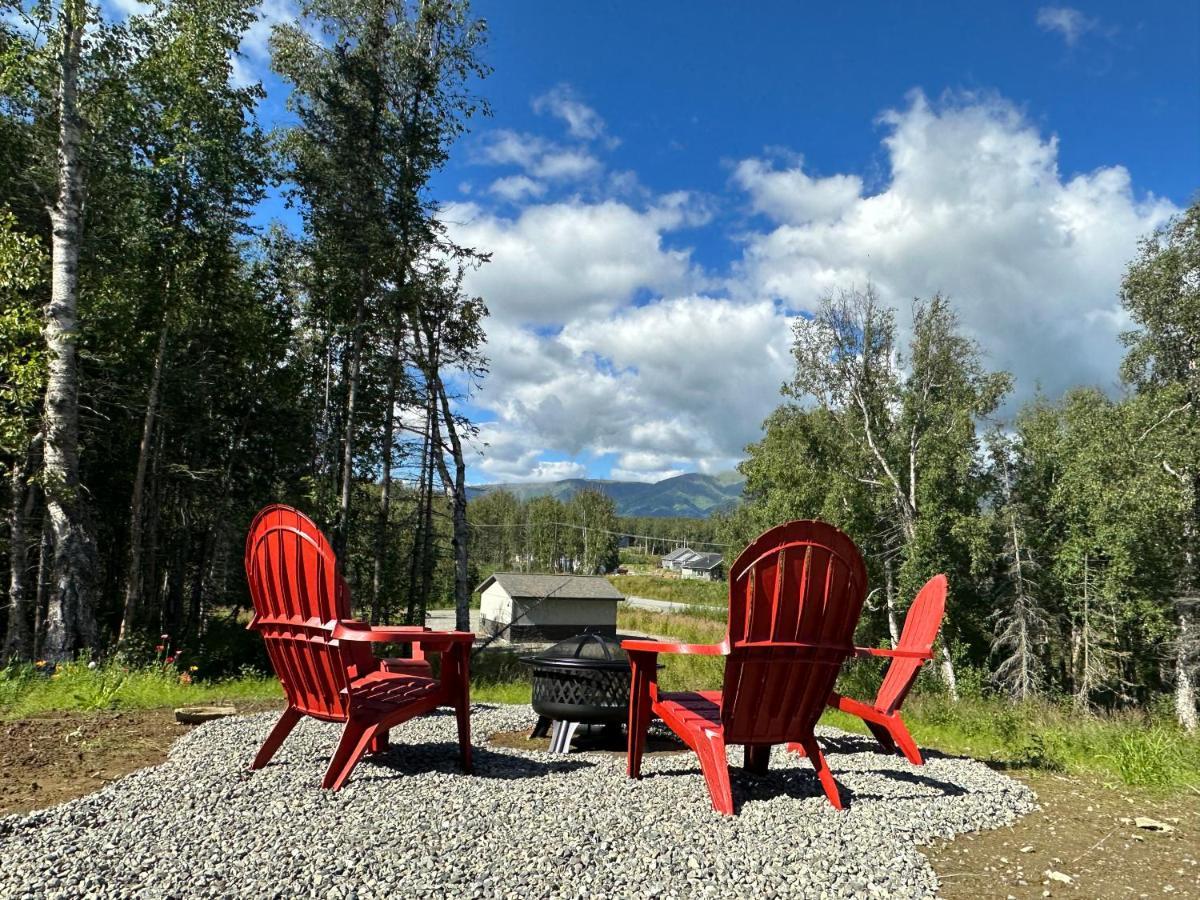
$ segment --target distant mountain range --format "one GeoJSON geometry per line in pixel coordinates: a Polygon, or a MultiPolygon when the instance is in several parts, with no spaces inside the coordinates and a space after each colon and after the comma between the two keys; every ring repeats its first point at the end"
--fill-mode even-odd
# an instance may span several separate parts
{"type": "Polygon", "coordinates": [[[549,495],[565,501],[581,490],[592,489],[602,492],[613,499],[618,515],[629,516],[706,518],[714,512],[734,507],[741,499],[744,477],[734,471],[713,476],[695,473],[684,474],[653,483],[615,481],[595,479],[568,479],[550,482],[530,483],[504,483],[468,487],[469,497],[473,498],[498,490],[506,490],[522,500],[549,495]]]}

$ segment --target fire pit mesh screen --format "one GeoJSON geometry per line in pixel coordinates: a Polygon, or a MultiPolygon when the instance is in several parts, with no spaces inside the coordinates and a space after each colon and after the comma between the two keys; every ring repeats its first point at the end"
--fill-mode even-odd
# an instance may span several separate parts
{"type": "MultiPolygon", "coordinates": [[[[532,700],[534,708],[547,705],[576,705],[590,709],[597,707],[611,707],[624,711],[627,706],[630,688],[630,674],[628,670],[602,669],[555,670],[551,678],[535,669],[533,683],[532,700]]],[[[581,719],[588,714],[586,708],[581,719]]]]}

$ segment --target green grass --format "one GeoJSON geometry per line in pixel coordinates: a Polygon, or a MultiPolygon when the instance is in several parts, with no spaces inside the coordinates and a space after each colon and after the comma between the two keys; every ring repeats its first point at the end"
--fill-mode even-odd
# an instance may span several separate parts
{"type": "Polygon", "coordinates": [[[609,576],[609,580],[624,594],[674,602],[714,606],[723,610],[727,608],[728,599],[727,586],[724,582],[711,582],[695,579],[670,578],[660,575],[626,575],[624,576],[609,576]]]}
{"type": "Polygon", "coordinates": [[[180,671],[159,666],[129,667],[110,661],[90,669],[86,662],[65,663],[55,671],[30,664],[15,664],[0,670],[0,719],[16,719],[53,711],[93,711],[111,709],[135,709],[276,700],[283,696],[277,679],[253,673],[217,680],[196,679],[190,684],[182,683],[180,671]]]}
{"type": "MultiPolygon", "coordinates": [[[[1001,698],[984,696],[954,702],[936,694],[916,694],[905,703],[902,713],[918,745],[957,755],[966,755],[1004,766],[1095,775],[1108,783],[1168,790],[1200,790],[1200,740],[1185,733],[1170,721],[1157,721],[1143,713],[1090,715],[1047,701],[1013,703],[1001,698]]],[[[867,732],[860,720],[830,709],[821,721],[853,732],[867,732]]]]}

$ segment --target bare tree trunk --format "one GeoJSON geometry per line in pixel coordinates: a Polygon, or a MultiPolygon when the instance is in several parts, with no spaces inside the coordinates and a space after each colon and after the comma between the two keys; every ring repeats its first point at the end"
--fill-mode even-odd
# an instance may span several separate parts
{"type": "Polygon", "coordinates": [[[1195,648],[1194,645],[1200,638],[1194,635],[1195,627],[1190,609],[1182,607],[1177,610],[1177,620],[1179,628],[1174,665],[1176,715],[1181,726],[1190,734],[1194,734],[1198,727],[1195,685],[1193,679],[1191,655],[1195,648]]]}
{"type": "Polygon", "coordinates": [[[51,594],[49,598],[44,653],[51,661],[61,661],[95,642],[94,591],[96,549],[85,522],[79,479],[78,440],[78,261],[82,237],[83,175],[79,151],[81,125],[77,105],[77,87],[87,6],[80,0],[64,0],[61,9],[62,46],[59,55],[60,80],[57,201],[49,213],[52,229],[51,295],[44,335],[50,359],[44,405],[44,488],[53,546],[51,594]]]}
{"type": "Polygon", "coordinates": [[[34,658],[38,657],[43,649],[46,614],[50,585],[50,572],[52,549],[48,515],[43,515],[38,561],[36,594],[34,599],[32,644],[34,658]]]}
{"type": "Polygon", "coordinates": [[[941,643],[939,666],[944,683],[951,698],[955,701],[959,701],[959,694],[957,690],[957,683],[952,660],[950,655],[945,628],[943,628],[941,643]]]}
{"type": "Polygon", "coordinates": [[[426,481],[424,492],[425,505],[423,515],[422,531],[423,537],[421,552],[421,587],[418,595],[419,603],[419,624],[423,624],[432,590],[432,581],[435,564],[434,554],[435,550],[433,528],[433,490],[435,467],[434,459],[439,453],[438,443],[440,431],[438,420],[437,397],[431,392],[429,399],[430,434],[429,461],[425,475],[426,481]]]}
{"type": "MultiPolygon", "coordinates": [[[[470,631],[470,610],[471,588],[469,577],[469,551],[470,535],[467,517],[466,466],[462,443],[451,411],[447,394],[439,374],[435,373],[435,382],[446,430],[450,440],[455,469],[453,481],[452,539],[455,561],[454,577],[455,589],[456,631],[470,631]]],[[[447,484],[452,483],[444,459],[440,453],[436,457],[442,470],[442,477],[447,484]]]]}
{"type": "Polygon", "coordinates": [[[31,597],[28,584],[28,540],[27,527],[33,511],[36,491],[29,483],[29,473],[37,467],[41,440],[40,434],[31,443],[24,460],[14,462],[11,474],[11,497],[9,539],[10,580],[7,631],[4,647],[4,657],[9,660],[30,658],[34,651],[32,633],[31,597]]]}
{"type": "Polygon", "coordinates": [[[885,587],[885,600],[887,620],[892,647],[899,647],[900,631],[895,606],[895,594],[893,564],[892,558],[888,557],[884,559],[885,587]]]}
{"type": "Polygon", "coordinates": [[[409,574],[407,588],[408,596],[406,614],[406,624],[424,624],[424,619],[417,621],[418,607],[418,579],[424,544],[424,520],[426,477],[427,468],[431,465],[430,458],[432,437],[431,432],[432,422],[427,404],[425,428],[423,435],[421,461],[419,472],[418,491],[413,541],[409,564],[409,574]]]}
{"type": "Polygon", "coordinates": [[[141,613],[142,573],[142,550],[144,526],[144,493],[151,449],[161,390],[161,383],[168,343],[169,325],[165,314],[159,335],[153,369],[147,399],[131,501],[129,569],[127,578],[123,613],[118,638],[119,642],[124,642],[132,630],[137,627],[141,613]]]}
{"type": "Polygon", "coordinates": [[[335,552],[344,565],[348,543],[349,521],[353,480],[357,397],[360,379],[363,338],[365,295],[357,300],[351,343],[348,377],[348,392],[344,427],[342,473],[337,525],[335,532],[335,552]]]}
{"type": "Polygon", "coordinates": [[[394,435],[394,417],[399,377],[400,335],[398,330],[393,339],[393,346],[389,364],[389,375],[381,456],[383,464],[381,476],[379,509],[376,527],[372,589],[371,623],[378,623],[381,619],[385,560],[390,512],[394,435]]]}

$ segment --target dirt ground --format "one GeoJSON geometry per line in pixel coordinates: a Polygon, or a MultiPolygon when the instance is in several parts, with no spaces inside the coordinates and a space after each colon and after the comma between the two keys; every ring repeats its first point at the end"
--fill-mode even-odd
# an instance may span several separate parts
{"type": "Polygon", "coordinates": [[[1095,779],[1040,772],[1010,772],[1037,792],[1041,808],[1007,828],[957,838],[925,851],[941,881],[941,895],[948,898],[998,898],[1083,897],[1091,898],[1200,897],[1200,792],[1160,796],[1122,786],[1106,785],[1095,779]],[[1134,819],[1148,817],[1174,830],[1154,831],[1136,827],[1134,819]]]}
{"type": "MultiPolygon", "coordinates": [[[[1094,779],[1037,772],[1011,773],[1033,787],[1043,807],[1009,828],[959,838],[925,850],[942,881],[942,895],[948,898],[1134,897],[1200,897],[1200,791],[1164,797],[1104,784],[1094,779]],[[1135,817],[1149,817],[1170,827],[1172,831],[1153,831],[1135,827],[1135,817]]],[[[171,709],[88,714],[62,713],[0,724],[0,816],[51,806],[90,792],[134,770],[162,762],[172,742],[188,729],[175,723],[171,709]]],[[[529,741],[524,732],[494,736],[496,743],[524,749],[543,749],[547,741],[529,741]]],[[[678,745],[664,741],[649,748],[652,753],[678,751],[678,745]]],[[[593,749],[621,750],[604,744],[609,738],[597,733],[593,749]]],[[[271,704],[254,704],[239,711],[254,712],[272,708],[271,704]]]]}
{"type": "MultiPolygon", "coordinates": [[[[52,806],[99,789],[102,785],[138,769],[162,763],[172,743],[191,728],[176,723],[172,708],[98,713],[54,713],[18,721],[0,721],[0,815],[9,815],[52,806]]],[[[276,707],[271,703],[240,705],[239,712],[256,712],[276,707]]]]}

